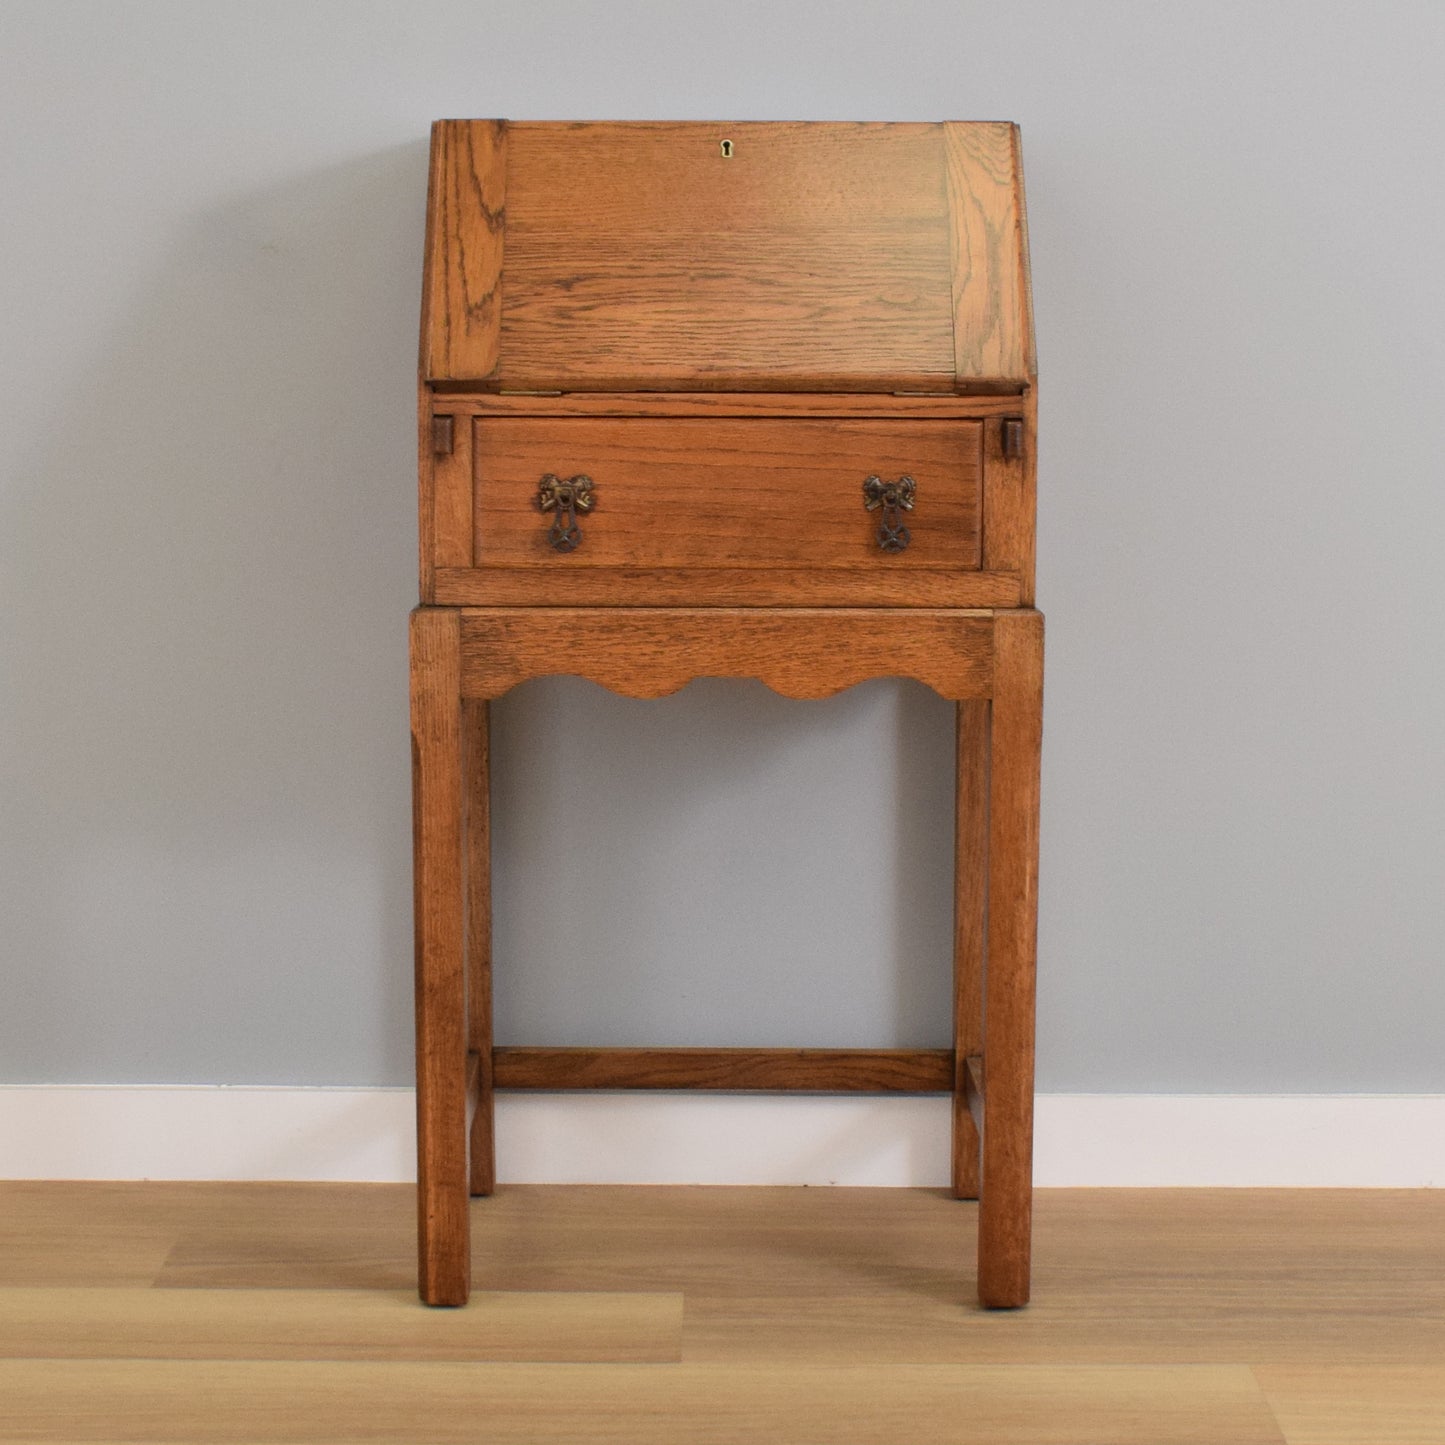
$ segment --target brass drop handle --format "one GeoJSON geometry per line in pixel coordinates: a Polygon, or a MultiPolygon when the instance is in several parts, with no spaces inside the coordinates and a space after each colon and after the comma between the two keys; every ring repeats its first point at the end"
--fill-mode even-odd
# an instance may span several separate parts
{"type": "Polygon", "coordinates": [[[591,478],[583,474],[573,476],[564,481],[550,473],[542,476],[537,493],[537,503],[540,510],[554,512],[554,517],[548,532],[548,541],[556,551],[569,552],[576,549],[583,540],[576,514],[591,512],[595,502],[594,485],[591,478]]]}
{"type": "Polygon", "coordinates": [[[903,512],[914,510],[915,482],[913,478],[905,475],[892,482],[886,482],[876,475],[867,478],[863,484],[864,505],[867,512],[881,511],[876,538],[880,549],[887,552],[900,552],[909,545],[911,534],[902,517],[903,512]]]}

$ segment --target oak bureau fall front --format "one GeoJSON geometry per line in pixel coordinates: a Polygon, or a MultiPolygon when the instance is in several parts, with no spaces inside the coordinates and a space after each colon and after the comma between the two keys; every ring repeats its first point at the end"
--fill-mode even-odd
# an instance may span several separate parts
{"type": "Polygon", "coordinates": [[[462,1304],[469,1289],[468,1198],[494,1188],[492,1112],[496,1088],[685,1088],[951,1093],[954,1192],[979,1201],[978,1296],[988,1306],[1020,1305],[1028,1299],[1038,782],[1043,621],[1032,605],[1037,390],[1017,128],[1003,123],[525,123],[444,120],[433,128],[423,288],[419,404],[421,605],[412,616],[421,1294],[432,1304],[462,1304]],[[568,1049],[492,1041],[488,702],[521,681],[565,671],[635,697],[662,696],[700,675],[758,677],[789,697],[820,697],[880,674],[913,677],[958,704],[957,795],[954,1047],[943,1050],[568,1049]]]}

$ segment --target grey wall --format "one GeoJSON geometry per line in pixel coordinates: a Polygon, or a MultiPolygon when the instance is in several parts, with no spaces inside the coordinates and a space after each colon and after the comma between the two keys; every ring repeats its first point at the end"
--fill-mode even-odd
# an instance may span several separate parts
{"type": "MultiPolygon", "coordinates": [[[[1445,764],[1441,746],[1445,412],[1443,10],[1436,4],[671,4],[0,3],[0,1080],[398,1083],[410,1073],[409,833],[404,624],[414,593],[413,377],[427,127],[433,117],[1014,118],[1024,125],[1043,392],[1039,597],[1049,616],[1039,1080],[1049,1090],[1445,1090],[1445,764]]],[[[523,688],[495,710],[501,1035],[537,1042],[935,1043],[946,1038],[950,709],[914,685],[875,683],[815,705],[716,680],[648,705],[560,679],[523,688]]]]}

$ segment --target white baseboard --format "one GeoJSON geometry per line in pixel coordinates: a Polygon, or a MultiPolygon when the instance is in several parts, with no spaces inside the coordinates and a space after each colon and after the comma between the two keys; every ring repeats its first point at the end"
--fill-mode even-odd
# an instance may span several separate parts
{"type": "MultiPolygon", "coordinates": [[[[934,1097],[633,1094],[505,1095],[498,1100],[498,1166],[503,1182],[941,1186],[947,1181],[949,1101],[934,1097]]],[[[413,1177],[414,1108],[411,1090],[218,1086],[0,1086],[0,1178],[407,1181],[413,1177]]],[[[1445,1096],[1044,1095],[1037,1103],[1036,1182],[1041,1186],[1432,1187],[1445,1183],[1445,1096]]]]}

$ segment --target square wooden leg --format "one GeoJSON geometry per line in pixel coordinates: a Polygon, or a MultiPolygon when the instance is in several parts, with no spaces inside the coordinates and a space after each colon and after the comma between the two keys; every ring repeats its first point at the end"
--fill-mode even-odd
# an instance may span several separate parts
{"type": "Polygon", "coordinates": [[[969,1102],[968,1060],[982,1054],[986,876],[989,704],[986,698],[957,703],[954,955],[954,1064],[952,1134],[952,1190],[959,1199],[978,1199],[980,1184],[980,1136],[969,1102]]]}
{"type": "Polygon", "coordinates": [[[461,1305],[467,1301],[470,1279],[467,1136],[467,1024],[464,967],[463,809],[460,662],[460,619],[455,611],[419,608],[411,616],[411,689],[413,784],[419,1250],[421,1297],[432,1305],[461,1305]]]}
{"type": "Polygon", "coordinates": [[[462,702],[466,921],[466,975],[469,1049],[470,1195],[490,1195],[495,1189],[495,1148],[491,952],[491,905],[489,703],[483,699],[467,699],[462,702]]]}
{"type": "Polygon", "coordinates": [[[1036,931],[1039,780],[1041,738],[1043,618],[1037,611],[997,613],[988,777],[986,968],[984,983],[984,1118],[978,1250],[979,1299],[987,1307],[1018,1307],[1028,1302],[1030,1287],[1036,931]]]}

